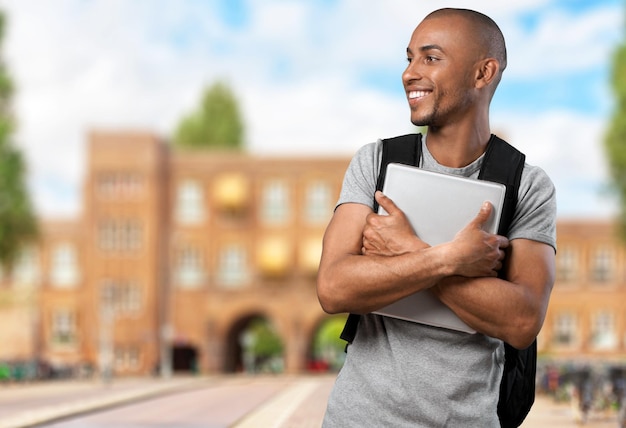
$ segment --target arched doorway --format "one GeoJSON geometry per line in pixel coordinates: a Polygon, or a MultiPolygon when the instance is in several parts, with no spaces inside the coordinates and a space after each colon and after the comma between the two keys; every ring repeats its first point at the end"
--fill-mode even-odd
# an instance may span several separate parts
{"type": "Polygon", "coordinates": [[[174,372],[183,372],[198,373],[198,353],[197,348],[189,344],[181,343],[173,345],[172,349],[172,367],[174,372]]]}
{"type": "Polygon", "coordinates": [[[250,373],[275,373],[284,371],[284,345],[272,323],[264,315],[254,314],[239,319],[232,327],[227,337],[227,343],[224,361],[224,372],[229,373],[245,372],[250,373]]]}
{"type": "Polygon", "coordinates": [[[346,342],[339,338],[347,317],[346,315],[335,315],[337,316],[328,317],[321,321],[313,336],[309,354],[309,359],[307,363],[307,370],[313,372],[333,372],[337,371],[342,367],[345,360],[345,348],[346,342]]]}

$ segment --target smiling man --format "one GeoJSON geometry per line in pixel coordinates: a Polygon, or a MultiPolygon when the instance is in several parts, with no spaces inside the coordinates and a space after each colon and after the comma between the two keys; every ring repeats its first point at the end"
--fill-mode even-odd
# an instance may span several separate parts
{"type": "MultiPolygon", "coordinates": [[[[434,427],[499,427],[497,407],[504,360],[504,341],[520,350],[532,344],[543,324],[554,279],[556,204],[554,186],[542,169],[524,164],[513,218],[506,237],[483,232],[482,227],[492,212],[489,204],[450,242],[431,247],[417,237],[400,208],[376,189],[383,144],[381,140],[359,149],[346,172],[340,198],[325,235],[317,288],[320,303],[326,312],[362,314],[354,339],[347,349],[347,358],[329,399],[324,425],[328,427],[405,426],[434,427]],[[409,322],[371,313],[411,294],[428,288],[478,334],[471,334],[409,322]],[[390,214],[382,217],[373,212],[374,198],[390,214]]],[[[481,13],[464,9],[440,9],[427,16],[416,28],[407,47],[408,66],[402,76],[413,124],[429,128],[422,142],[420,168],[477,179],[488,144],[492,139],[489,120],[489,106],[507,63],[504,37],[495,22],[481,13]]]]}

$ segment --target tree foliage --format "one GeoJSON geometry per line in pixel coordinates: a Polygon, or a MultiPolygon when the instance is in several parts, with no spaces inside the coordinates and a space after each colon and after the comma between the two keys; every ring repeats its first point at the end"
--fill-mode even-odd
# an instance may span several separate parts
{"type": "Polygon", "coordinates": [[[254,352],[257,357],[268,358],[279,356],[283,353],[283,345],[281,340],[270,323],[262,318],[257,318],[252,321],[249,327],[251,332],[255,338],[254,347],[254,352]]]}
{"type": "MultiPolygon", "coordinates": [[[[15,126],[15,122],[11,110],[11,102],[14,88],[4,62],[0,60],[0,264],[10,268],[19,253],[21,247],[37,236],[37,223],[31,205],[25,182],[26,166],[21,154],[14,146],[12,142],[12,136],[15,126]]],[[[4,14],[0,10],[0,47],[4,37],[6,22],[4,14]]]]}
{"type": "Polygon", "coordinates": [[[612,180],[620,200],[620,224],[622,231],[622,235],[626,238],[626,41],[616,49],[613,58],[611,80],[615,103],[613,115],[611,121],[605,140],[605,147],[608,158],[612,180]]]}
{"type": "Polygon", "coordinates": [[[236,98],[228,86],[222,82],[218,82],[204,91],[201,103],[198,109],[182,119],[176,131],[174,139],[175,144],[180,147],[205,148],[240,149],[243,144],[244,126],[236,98]]]}
{"type": "Polygon", "coordinates": [[[339,370],[343,364],[345,359],[345,351],[346,342],[340,337],[348,315],[343,314],[334,316],[328,319],[321,325],[314,338],[313,345],[313,359],[318,362],[322,361],[327,364],[328,369],[335,370],[339,370]]]}

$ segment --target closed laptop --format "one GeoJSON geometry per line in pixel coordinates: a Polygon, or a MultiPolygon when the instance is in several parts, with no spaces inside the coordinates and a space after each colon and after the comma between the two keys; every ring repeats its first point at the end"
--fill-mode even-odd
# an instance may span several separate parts
{"type": "MultiPolygon", "coordinates": [[[[506,189],[502,184],[428,171],[416,167],[392,163],[387,168],[383,191],[406,215],[418,237],[432,246],[453,240],[456,234],[475,218],[484,202],[489,201],[494,207],[491,217],[484,226],[484,230],[491,233],[497,233],[498,226],[506,189]]],[[[472,333],[476,332],[461,320],[430,291],[425,289],[374,312],[382,315],[449,329],[472,333]]],[[[387,214],[381,206],[378,214],[387,214]]]]}

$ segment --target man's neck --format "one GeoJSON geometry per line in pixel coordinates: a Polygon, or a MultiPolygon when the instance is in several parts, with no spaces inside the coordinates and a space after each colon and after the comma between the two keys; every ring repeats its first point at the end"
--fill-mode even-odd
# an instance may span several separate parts
{"type": "Polygon", "coordinates": [[[467,130],[431,127],[429,127],[426,142],[428,149],[438,163],[447,167],[458,168],[464,167],[470,164],[484,153],[491,136],[491,133],[488,126],[481,129],[476,127],[467,130]]]}

